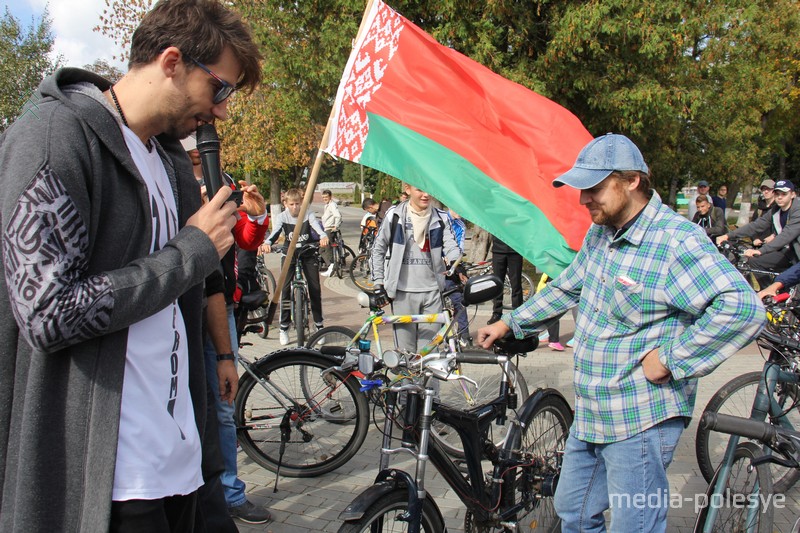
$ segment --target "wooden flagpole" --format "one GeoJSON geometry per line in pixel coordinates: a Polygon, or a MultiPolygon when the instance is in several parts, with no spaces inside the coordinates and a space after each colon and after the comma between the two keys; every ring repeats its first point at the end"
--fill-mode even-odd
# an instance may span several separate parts
{"type": "MultiPolygon", "coordinates": [[[[323,148],[327,145],[330,133],[331,125],[336,110],[335,103],[331,110],[306,187],[302,204],[298,215],[296,224],[287,250],[286,257],[276,284],[276,290],[269,305],[266,320],[267,324],[272,324],[281,297],[282,289],[286,280],[293,255],[299,238],[300,232],[308,207],[312,200],[322,162],[324,155],[323,148]]],[[[357,35],[352,46],[355,46],[365,28],[368,14],[371,10],[375,0],[368,0],[357,35]]]]}

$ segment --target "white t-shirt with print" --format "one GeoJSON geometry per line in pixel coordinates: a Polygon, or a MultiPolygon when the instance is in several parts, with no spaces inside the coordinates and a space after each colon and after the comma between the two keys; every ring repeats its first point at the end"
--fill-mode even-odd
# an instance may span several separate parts
{"type": "MultiPolygon", "coordinates": [[[[176,300],[155,314],[129,327],[115,474],[112,499],[118,501],[137,499],[154,499],[192,493],[203,483],[201,471],[201,445],[189,392],[186,328],[178,305],[176,300]]],[[[124,138],[135,163],[147,186],[153,221],[151,253],[162,248],[178,232],[177,211],[173,191],[157,149],[150,151],[128,127],[123,127],[124,138]]]]}

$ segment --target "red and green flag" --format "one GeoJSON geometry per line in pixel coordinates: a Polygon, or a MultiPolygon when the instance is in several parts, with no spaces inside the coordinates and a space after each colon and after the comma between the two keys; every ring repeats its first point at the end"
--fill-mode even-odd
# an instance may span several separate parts
{"type": "Polygon", "coordinates": [[[555,276],[571,262],[591,223],[588,212],[579,206],[578,192],[570,187],[553,188],[551,181],[571,168],[581,148],[593,138],[576,117],[558,104],[496,74],[471,59],[441,44],[382,2],[375,0],[367,13],[339,86],[325,152],[390,174],[428,192],[461,215],[506,242],[548,275],[555,276]]]}

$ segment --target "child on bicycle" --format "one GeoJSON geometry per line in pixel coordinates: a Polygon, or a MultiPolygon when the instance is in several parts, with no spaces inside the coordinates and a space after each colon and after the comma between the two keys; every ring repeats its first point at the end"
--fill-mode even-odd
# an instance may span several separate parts
{"type": "Polygon", "coordinates": [[[362,203],[362,209],[366,212],[361,221],[361,235],[359,245],[359,253],[366,253],[378,231],[379,223],[377,217],[377,213],[380,206],[373,198],[366,198],[362,203]]]}
{"type": "MultiPolygon", "coordinates": [[[[277,216],[273,218],[273,231],[266,239],[261,248],[261,253],[269,253],[281,234],[285,236],[288,243],[298,222],[297,218],[303,201],[303,192],[296,188],[286,191],[283,202],[285,209],[277,216]]],[[[307,284],[310,300],[310,305],[316,329],[321,329],[323,325],[320,278],[318,258],[303,260],[303,273],[307,284]]],[[[313,212],[308,211],[303,219],[297,244],[297,250],[303,245],[314,241],[311,228],[320,236],[319,245],[328,246],[328,237],[319,221],[313,212]]],[[[281,301],[281,314],[279,336],[280,345],[289,345],[288,331],[291,324],[290,290],[292,278],[290,274],[286,279],[282,290],[281,301]]],[[[288,271],[293,272],[297,260],[296,255],[291,260],[288,271]]]]}

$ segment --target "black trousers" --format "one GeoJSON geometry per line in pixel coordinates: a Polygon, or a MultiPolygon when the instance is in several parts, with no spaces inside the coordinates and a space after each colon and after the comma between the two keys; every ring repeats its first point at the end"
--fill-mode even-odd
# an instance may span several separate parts
{"type": "MultiPolygon", "coordinates": [[[[310,305],[313,319],[316,324],[322,323],[323,319],[321,299],[321,288],[319,272],[319,265],[317,259],[303,261],[302,266],[304,277],[307,284],[310,300],[310,305]]],[[[281,299],[281,316],[280,325],[281,329],[288,329],[291,323],[291,282],[294,277],[296,261],[292,261],[282,290],[281,299]]]]}
{"type": "MultiPolygon", "coordinates": [[[[759,270],[768,270],[780,273],[789,268],[792,264],[795,258],[793,252],[789,250],[777,250],[779,251],[769,252],[758,256],[752,257],[748,260],[748,264],[751,268],[759,270]]],[[[764,288],[772,282],[772,277],[764,274],[754,274],[756,279],[761,287],[764,288]]]]}
{"type": "MultiPolygon", "coordinates": [[[[523,259],[521,255],[514,253],[510,254],[492,254],[492,263],[494,274],[504,281],[507,275],[511,286],[511,291],[512,307],[517,308],[522,304],[523,298],[521,282],[523,259]]],[[[501,315],[503,311],[503,297],[501,295],[493,300],[493,315],[501,315]]]]}
{"type": "Polygon", "coordinates": [[[111,516],[109,533],[194,533],[197,491],[187,495],[174,496],[153,500],[139,500],[117,501],[112,502],[111,516]]]}

